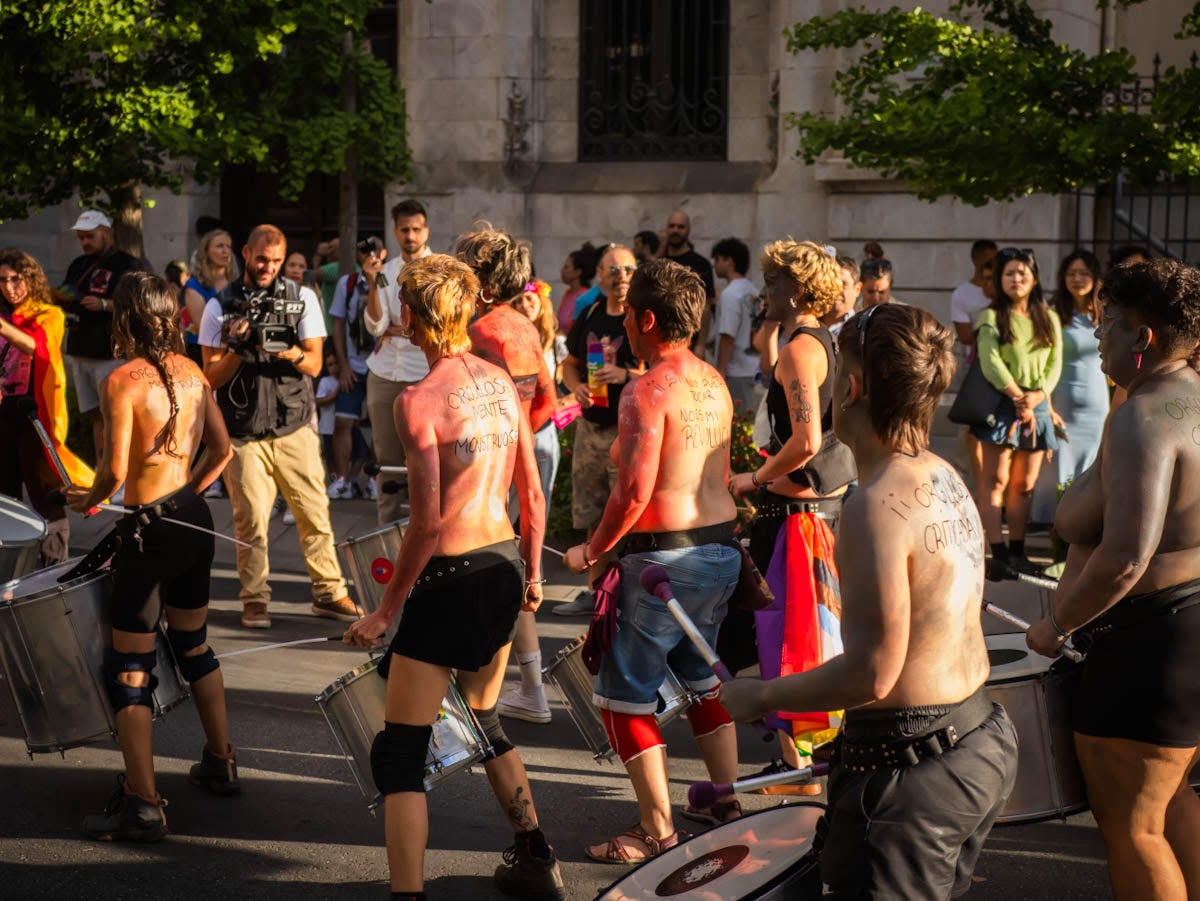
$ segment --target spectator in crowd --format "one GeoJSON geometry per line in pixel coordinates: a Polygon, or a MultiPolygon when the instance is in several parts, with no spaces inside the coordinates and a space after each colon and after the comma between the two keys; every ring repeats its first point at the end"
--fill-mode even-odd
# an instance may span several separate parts
{"type": "Polygon", "coordinates": [[[334,472],[335,401],[339,391],[340,366],[336,354],[329,350],[325,355],[324,373],[317,382],[315,398],[318,421],[318,432],[321,437],[322,453],[327,472],[334,472]]]}
{"type": "Polygon", "coordinates": [[[977,321],[976,344],[984,377],[1003,395],[994,425],[971,426],[982,447],[983,469],[977,497],[986,538],[993,554],[987,570],[988,579],[999,580],[1017,572],[1035,571],[1025,555],[1024,540],[1032,496],[1046,451],[1057,450],[1058,442],[1051,420],[1049,399],[1060,378],[1062,366],[1062,333],[1058,314],[1048,306],[1042,291],[1036,259],[1032,251],[1009,247],[996,254],[995,298],[977,321]],[[1001,507],[1006,511],[1009,541],[1006,547],[1002,536],[1001,507]]]}
{"type": "Polygon", "coordinates": [[[1069,483],[1082,474],[1096,459],[1110,405],[1107,379],[1102,370],[1098,339],[1095,334],[1100,318],[1099,294],[1101,281],[1101,266],[1096,256],[1087,250],[1076,250],[1063,259],[1059,269],[1057,289],[1053,299],[1062,329],[1062,374],[1051,396],[1051,420],[1068,436],[1046,465],[1035,490],[1031,520],[1037,523],[1052,523],[1058,487],[1069,483]]]}
{"type": "Polygon", "coordinates": [[[859,263],[852,257],[838,254],[836,258],[841,275],[843,288],[842,296],[832,309],[821,318],[821,322],[829,329],[831,336],[836,338],[845,322],[854,316],[862,288],[859,263]]]}
{"type": "MultiPolygon", "coordinates": [[[[985,284],[994,280],[993,261],[998,249],[996,243],[989,239],[980,239],[972,243],[970,255],[974,271],[972,277],[955,288],[951,295],[950,302],[951,319],[960,348],[969,348],[975,345],[974,326],[978,314],[988,307],[990,302],[984,291],[985,284]]],[[[960,358],[965,362],[967,354],[960,351],[960,358]]]]}
{"type": "MultiPolygon", "coordinates": [[[[563,382],[583,409],[577,421],[572,459],[572,519],[575,530],[587,530],[589,536],[599,522],[617,477],[617,467],[609,455],[617,434],[617,415],[621,394],[627,384],[638,377],[638,362],[630,346],[624,325],[626,295],[637,264],[632,250],[616,244],[606,251],[598,267],[598,282],[605,294],[578,317],[567,339],[568,356],[563,365],[563,382]]],[[[552,611],[557,615],[591,614],[594,604],[593,593],[586,591],[569,603],[556,605],[552,611]]],[[[600,555],[589,569],[589,584],[594,585],[609,562],[610,555],[600,555]]]]}
{"type": "Polygon", "coordinates": [[[188,263],[183,260],[170,260],[164,268],[164,276],[177,301],[181,300],[182,291],[190,275],[190,269],[188,263]]]}
{"type": "Polygon", "coordinates": [[[633,238],[632,249],[639,264],[647,260],[659,257],[660,242],[659,235],[655,231],[647,229],[638,232],[633,238]]]}
{"type": "Polygon", "coordinates": [[[717,338],[715,367],[725,381],[733,401],[735,415],[753,411],[757,401],[755,379],[759,364],[758,355],[752,344],[752,324],[758,300],[758,290],[746,276],[749,266],[749,248],[737,238],[725,238],[712,247],[713,269],[715,275],[728,283],[717,300],[715,323],[717,338]]]}
{"type": "Polygon", "coordinates": [[[193,251],[189,263],[189,271],[194,272],[203,256],[199,247],[205,235],[216,230],[223,229],[223,225],[217,218],[207,215],[201,215],[194,222],[193,234],[197,244],[197,249],[193,251]]]}
{"type": "MultiPolygon", "coordinates": [[[[550,712],[541,678],[541,656],[534,614],[523,610],[518,617],[514,646],[521,675],[521,685],[503,695],[496,706],[500,715],[540,723],[550,723],[550,712]]],[[[525,287],[521,295],[510,304],[533,322],[538,332],[546,364],[553,377],[566,357],[566,338],[557,333],[550,284],[534,278],[525,287]]],[[[553,487],[560,462],[561,450],[554,420],[550,419],[542,428],[546,435],[539,441],[535,435],[535,455],[545,501],[545,513],[549,517],[553,487]]]]}
{"type": "MultiPolygon", "coordinates": [[[[328,493],[330,499],[348,499],[353,497],[357,474],[352,471],[352,447],[367,398],[368,359],[374,349],[375,339],[365,322],[369,286],[367,277],[361,272],[362,265],[370,255],[382,260],[383,243],[377,238],[370,238],[373,253],[356,250],[360,271],[344,276],[338,280],[329,314],[333,324],[332,347],[338,362],[339,389],[335,403],[335,427],[333,443],[333,465],[328,493]]],[[[376,500],[375,480],[368,481],[367,494],[370,500],[376,500]]]]}
{"type": "MultiPolygon", "coordinates": [[[[200,365],[202,358],[198,337],[205,306],[231,281],[238,277],[234,259],[231,235],[226,231],[216,228],[202,237],[195,256],[195,263],[190,276],[184,286],[184,311],[182,323],[188,356],[200,365]]],[[[206,496],[219,498],[221,481],[217,479],[206,496]]]]}
{"type": "Polygon", "coordinates": [[[1150,261],[1153,257],[1148,245],[1127,244],[1114,247],[1109,253],[1109,269],[1121,265],[1150,261]]]}
{"type": "Polygon", "coordinates": [[[885,257],[884,251],[880,243],[875,241],[871,241],[864,244],[862,252],[864,261],[877,260],[883,260],[885,257]]]}
{"type": "Polygon", "coordinates": [[[288,255],[283,267],[283,275],[294,282],[298,285],[303,284],[304,275],[308,268],[308,261],[305,255],[299,251],[292,251],[288,255]]]}
{"type": "Polygon", "coordinates": [[[575,305],[578,298],[588,290],[595,275],[597,254],[596,249],[588,241],[577,250],[570,252],[565,259],[561,271],[561,279],[568,289],[559,303],[557,318],[559,331],[564,335],[569,332],[575,316],[575,305]]]}
{"type": "Polygon", "coordinates": [[[666,226],[666,237],[662,256],[686,267],[697,273],[704,283],[707,301],[703,323],[694,340],[693,349],[707,360],[715,359],[715,336],[711,333],[712,307],[716,294],[712,267],[708,259],[696,252],[690,240],[691,223],[689,215],[680,209],[670,213],[666,226]]]}
{"type": "MultiPolygon", "coordinates": [[[[372,423],[372,438],[376,462],[383,466],[404,466],[404,451],[394,424],[393,406],[399,393],[428,374],[429,369],[425,354],[413,344],[407,331],[401,324],[402,301],[399,295],[402,269],[412,261],[432,254],[428,246],[429,230],[426,209],[420,200],[409,198],[392,206],[393,234],[401,253],[393,259],[388,259],[386,249],[369,260],[364,322],[369,333],[378,340],[377,349],[367,357],[366,398],[368,416],[372,423]],[[386,285],[379,286],[376,276],[380,271],[386,277],[386,285]]],[[[378,520],[381,524],[401,520],[407,500],[407,491],[392,493],[378,492],[376,499],[378,520]]]]}
{"type": "Polygon", "coordinates": [[[131,255],[114,247],[111,218],[95,209],[83,211],[72,227],[83,252],[70,263],[61,296],[67,305],[66,358],[80,413],[91,421],[95,451],[98,457],[102,441],[102,428],[99,412],[99,386],[103,380],[119,363],[113,356],[111,340],[112,324],[112,299],[124,273],[143,269],[142,264],[131,255]]]}
{"type": "Polygon", "coordinates": [[[281,277],[280,270],[287,254],[284,234],[272,225],[260,225],[252,231],[243,250],[244,276],[228,285],[205,307],[200,336],[205,368],[234,445],[234,455],[227,468],[226,484],[232,503],[236,538],[250,546],[237,548],[237,564],[243,607],[241,622],[244,628],[270,628],[267,532],[276,492],[282,492],[296,519],[303,554],[313,585],[313,614],[348,622],[357,619],[361,611],[349,600],[334,547],[318,436],[310,426],[316,411],[311,379],[320,372],[325,331],[317,295],[281,277]],[[303,313],[268,314],[262,322],[285,335],[271,350],[264,348],[261,327],[251,328],[246,316],[248,293],[278,292],[303,304],[303,313]]]}
{"type": "MultiPolygon", "coordinates": [[[[771,436],[766,462],[755,471],[733,475],[728,486],[735,496],[753,494],[758,513],[750,533],[750,554],[776,594],[772,606],[754,614],[758,661],[764,680],[810,669],[841,652],[837,575],[833,559],[834,537],[830,524],[836,525],[846,485],[855,478],[852,455],[831,432],[835,354],[833,338],[820,321],[844,296],[841,271],[833,255],[813,242],[798,242],[788,239],[766,245],[759,260],[768,291],[768,317],[783,324],[781,330],[788,337],[772,370],[766,400],[771,436]]],[[[782,755],[764,773],[799,767],[834,724],[835,714],[798,714],[783,712],[770,718],[780,738],[782,755]]],[[[753,649],[741,650],[735,641],[731,667],[744,668],[753,661],[753,649]]],[[[812,793],[812,787],[798,787],[795,792],[812,793]]]]}
{"type": "Polygon", "coordinates": [[[861,265],[860,270],[862,289],[862,302],[864,310],[874,305],[892,302],[897,303],[903,302],[893,295],[891,290],[893,282],[893,265],[888,259],[868,259],[861,265]]]}
{"type": "MultiPolygon", "coordinates": [[[[601,278],[597,279],[596,283],[590,287],[576,298],[573,313],[573,320],[577,320],[582,313],[605,296],[601,278]]],[[[605,244],[596,250],[593,260],[597,261],[601,260],[611,247],[616,245],[605,244]]]]}
{"type": "Polygon", "coordinates": [[[47,432],[73,484],[89,486],[95,477],[91,469],[67,447],[68,417],[66,398],[67,383],[61,349],[65,322],[63,311],[52,303],[47,280],[39,264],[31,256],[15,248],[0,249],[0,431],[5,437],[0,443],[0,492],[20,501],[23,486],[33,509],[47,521],[47,534],[41,545],[41,565],[48,566],[68,559],[69,525],[64,505],[51,499],[51,493],[60,488],[60,477],[47,460],[29,415],[31,403],[37,418],[47,432]]]}

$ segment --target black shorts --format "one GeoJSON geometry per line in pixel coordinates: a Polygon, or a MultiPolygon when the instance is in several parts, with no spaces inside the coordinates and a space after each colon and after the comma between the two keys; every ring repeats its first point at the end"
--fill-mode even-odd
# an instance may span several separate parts
{"type": "Polygon", "coordinates": [[[1181,585],[1122,600],[1097,621],[1093,642],[1082,665],[1082,673],[1074,704],[1073,725],[1076,732],[1094,737],[1128,739],[1163,747],[1191,748],[1200,743],[1200,579],[1181,585]]]}
{"type": "MultiPolygon", "coordinates": [[[[140,542],[130,533],[122,532],[120,546],[113,559],[114,591],[112,607],[112,628],[135,633],[150,633],[157,630],[164,605],[187,610],[203,608],[209,603],[211,568],[214,552],[214,536],[159,519],[140,528],[140,542]]],[[[214,521],[203,497],[193,497],[183,506],[166,515],[170,518],[212,530],[214,521]]]]}
{"type": "MultiPolygon", "coordinates": [[[[432,664],[461,670],[478,671],[489,663],[501,648],[512,641],[524,594],[524,568],[514,541],[508,540],[453,557],[437,556],[432,558],[422,572],[402,609],[402,616],[385,661],[390,661],[390,654],[397,654],[432,664]]],[[[387,662],[380,664],[386,677],[387,662]]]]}
{"type": "Polygon", "coordinates": [[[970,888],[972,874],[987,835],[1014,787],[1017,768],[1017,739],[1015,729],[1003,707],[994,704],[991,716],[940,756],[926,757],[914,766],[856,772],[836,764],[830,774],[827,812],[817,828],[821,876],[832,897],[846,899],[887,898],[941,899],[960,896],[970,888]]]}

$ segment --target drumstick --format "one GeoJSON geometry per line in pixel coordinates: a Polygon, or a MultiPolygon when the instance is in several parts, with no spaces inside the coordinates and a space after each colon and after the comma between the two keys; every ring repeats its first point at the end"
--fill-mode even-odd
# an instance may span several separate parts
{"type": "MultiPolygon", "coordinates": [[[[1023,632],[1027,632],[1031,624],[1012,613],[989,602],[983,601],[983,610],[1017,627],[1023,632]]],[[[1083,656],[1068,642],[1062,646],[1062,654],[1070,660],[1077,663],[1083,661],[1083,656]]]]}
{"type": "Polygon", "coordinates": [[[223,653],[215,656],[218,660],[249,653],[254,653],[274,649],[293,646],[324,642],[341,641],[344,636],[341,634],[333,636],[310,638],[279,643],[257,646],[223,653]]]}
{"type": "Polygon", "coordinates": [[[737,793],[746,793],[777,785],[811,781],[812,779],[827,774],[830,764],[823,762],[817,762],[809,766],[780,773],[748,778],[729,783],[698,782],[691,784],[688,790],[688,803],[693,809],[704,810],[712,807],[720,798],[737,793]]]}
{"type": "Polygon", "coordinates": [[[1056,580],[1023,573],[1018,573],[1016,578],[1020,581],[1045,589],[1052,591],[1056,591],[1060,583],[1056,580]]]}
{"type": "MultiPolygon", "coordinates": [[[[164,522],[191,529],[229,541],[242,547],[251,548],[251,544],[221,533],[169,517],[162,516],[157,518],[164,522]]],[[[95,510],[125,514],[136,512],[135,509],[113,504],[101,503],[96,506],[95,510]]]]}
{"type": "MultiPolygon", "coordinates": [[[[47,460],[56,471],[63,485],[67,487],[74,487],[71,479],[45,428],[39,419],[37,413],[37,402],[31,397],[27,396],[20,399],[20,406],[29,419],[42,446],[47,460]]],[[[62,492],[55,491],[50,493],[49,499],[51,503],[61,506],[66,506],[66,499],[62,492]],[[58,495],[62,497],[61,504],[58,499],[58,495]]],[[[99,508],[93,506],[85,515],[90,516],[95,514],[99,508]]]]}
{"type": "Polygon", "coordinates": [[[406,466],[401,466],[383,465],[373,462],[363,465],[363,472],[370,476],[375,476],[380,474],[387,475],[408,475],[408,470],[406,466]]]}
{"type": "MultiPolygon", "coordinates": [[[[732,682],[734,678],[727,666],[723,663],[677,600],[673,595],[668,574],[664,568],[657,564],[651,564],[642,571],[640,578],[641,585],[649,593],[654,595],[664,602],[689,639],[721,682],[732,682]]],[[[773,738],[772,730],[762,719],[752,724],[766,742],[773,738]]]]}

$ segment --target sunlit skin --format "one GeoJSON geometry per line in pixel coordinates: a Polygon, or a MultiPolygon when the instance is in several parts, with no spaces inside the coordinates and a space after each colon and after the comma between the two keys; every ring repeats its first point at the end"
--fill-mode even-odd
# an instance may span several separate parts
{"type": "Polygon", "coordinates": [[[1076,312],[1090,313],[1088,307],[1095,286],[1095,280],[1086,263],[1081,259],[1076,259],[1068,267],[1065,272],[1065,283],[1075,303],[1076,312]]]}
{"type": "MultiPolygon", "coordinates": [[[[206,256],[212,271],[220,272],[209,287],[218,292],[226,286],[232,273],[233,253],[231,240],[228,235],[220,234],[213,238],[209,243],[206,256]]],[[[191,287],[184,290],[184,302],[187,308],[191,322],[189,332],[198,333],[206,302],[203,296],[191,287]]]]}
{"type": "Polygon", "coordinates": [[[847,268],[840,268],[843,289],[842,300],[821,319],[827,325],[840,321],[850,312],[854,310],[862,290],[862,282],[856,280],[852,273],[847,268]]]}
{"type": "Polygon", "coordinates": [[[675,211],[668,218],[666,228],[666,256],[677,256],[686,252],[690,246],[690,217],[682,211],[675,211]]]}
{"type": "Polygon", "coordinates": [[[882,274],[877,278],[865,278],[861,281],[863,308],[865,309],[875,305],[889,303],[891,299],[891,293],[892,277],[890,273],[882,274]]]}
{"type": "Polygon", "coordinates": [[[429,230],[425,216],[420,214],[399,217],[395,222],[393,232],[395,238],[400,248],[403,259],[407,262],[417,258],[424,250],[428,242],[429,230]]]}
{"type": "MultiPolygon", "coordinates": [[[[1188,348],[1165,352],[1153,327],[1135,310],[1105,302],[1097,330],[1103,371],[1128,394],[1127,400],[1113,411],[1094,464],[1070,484],[1055,512],[1055,531],[1071,546],[1054,601],[1054,619],[1064,631],[1078,630],[1124,597],[1181,584],[1200,577],[1200,456],[1194,415],[1172,415],[1177,399],[1200,396],[1200,376],[1188,366],[1188,348]]],[[[1076,733],[1075,742],[1093,810],[1108,850],[1110,876],[1117,899],[1200,897],[1200,801],[1187,784],[1186,774],[1200,756],[1195,748],[1167,748],[1121,738],[1101,738],[1076,733]]],[[[1030,627],[1026,640],[1033,650],[1051,657],[1059,655],[1064,641],[1048,616],[1030,627]]]]}

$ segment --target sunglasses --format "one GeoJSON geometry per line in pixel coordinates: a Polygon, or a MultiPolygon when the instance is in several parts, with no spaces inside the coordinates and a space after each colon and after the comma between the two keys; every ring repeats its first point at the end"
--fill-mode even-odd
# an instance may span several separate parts
{"type": "Polygon", "coordinates": [[[636,266],[630,265],[619,266],[615,265],[607,267],[608,274],[614,277],[619,277],[622,273],[628,276],[632,276],[636,270],[636,266]]]}
{"type": "Polygon", "coordinates": [[[892,264],[889,260],[884,259],[880,260],[868,260],[863,263],[860,268],[861,276],[867,278],[875,278],[885,274],[890,274],[893,270],[892,264]]]}

